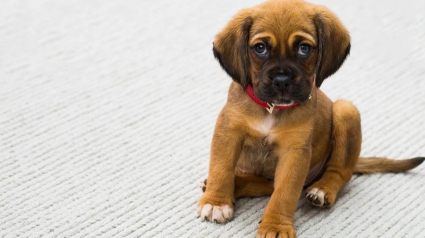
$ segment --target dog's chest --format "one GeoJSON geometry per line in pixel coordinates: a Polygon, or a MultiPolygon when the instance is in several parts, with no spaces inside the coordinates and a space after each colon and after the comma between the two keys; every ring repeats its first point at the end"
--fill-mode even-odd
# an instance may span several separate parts
{"type": "Polygon", "coordinates": [[[276,119],[271,115],[266,116],[263,120],[257,121],[251,124],[251,128],[256,131],[261,133],[263,136],[268,137],[272,137],[272,133],[271,129],[272,129],[276,122],[276,119]]]}
{"type": "Polygon", "coordinates": [[[242,153],[240,158],[238,162],[238,167],[242,172],[251,174],[255,174],[273,178],[275,169],[277,161],[276,157],[273,153],[273,129],[276,123],[276,119],[270,115],[260,121],[250,124],[250,126],[253,131],[251,135],[246,138],[242,153]]]}

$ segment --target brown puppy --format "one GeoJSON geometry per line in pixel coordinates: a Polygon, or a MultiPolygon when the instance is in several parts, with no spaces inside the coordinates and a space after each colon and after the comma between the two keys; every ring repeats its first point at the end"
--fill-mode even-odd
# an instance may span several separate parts
{"type": "Polygon", "coordinates": [[[318,207],[328,207],[334,204],[337,194],[350,179],[354,172],[364,173],[379,172],[400,172],[413,168],[422,162],[424,158],[394,161],[383,158],[359,159],[362,138],[359,112],[352,103],[341,100],[332,102],[319,88],[323,81],[338,70],[349,53],[350,47],[350,38],[347,30],[336,16],[324,7],[311,4],[298,0],[277,0],[267,2],[252,8],[240,11],[216,37],[213,48],[214,54],[223,68],[234,80],[229,89],[228,100],[218,118],[212,142],[208,182],[204,193],[198,204],[198,211],[202,219],[221,223],[232,219],[235,199],[244,196],[258,196],[271,195],[257,233],[257,237],[295,237],[293,218],[297,203],[303,188],[306,187],[306,196],[309,202],[318,207]]]}

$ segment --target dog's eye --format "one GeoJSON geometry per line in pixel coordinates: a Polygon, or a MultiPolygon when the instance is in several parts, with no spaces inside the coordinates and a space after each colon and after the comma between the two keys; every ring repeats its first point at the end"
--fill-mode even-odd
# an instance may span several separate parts
{"type": "Polygon", "coordinates": [[[267,50],[266,45],[262,43],[259,43],[255,45],[254,48],[256,53],[262,56],[266,55],[267,54],[267,50]]]}
{"type": "Polygon", "coordinates": [[[302,56],[306,56],[310,54],[311,50],[311,46],[307,44],[301,44],[298,49],[298,54],[302,56]]]}

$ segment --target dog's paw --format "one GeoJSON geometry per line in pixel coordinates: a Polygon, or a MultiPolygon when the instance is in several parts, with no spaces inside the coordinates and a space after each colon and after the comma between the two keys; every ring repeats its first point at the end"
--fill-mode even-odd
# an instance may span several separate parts
{"type": "Polygon", "coordinates": [[[333,192],[326,188],[322,187],[323,188],[314,187],[314,184],[311,188],[310,186],[306,191],[305,196],[308,202],[315,206],[320,207],[329,207],[333,205],[334,204],[336,195],[333,192]]]}
{"type": "Polygon", "coordinates": [[[200,183],[200,187],[202,190],[202,192],[205,192],[206,191],[207,179],[206,179],[200,183]]]}
{"type": "Polygon", "coordinates": [[[233,216],[233,209],[232,207],[228,205],[218,206],[214,206],[210,204],[203,204],[205,205],[198,206],[198,213],[202,221],[211,221],[215,223],[223,223],[227,222],[231,220],[233,216]]]}
{"type": "Polygon", "coordinates": [[[233,202],[232,204],[233,199],[231,197],[229,198],[218,196],[218,194],[213,194],[210,192],[205,192],[202,197],[198,203],[197,208],[198,214],[202,221],[211,221],[217,223],[223,223],[227,222],[231,220],[233,216],[233,202]]]}
{"type": "Polygon", "coordinates": [[[292,224],[288,224],[270,223],[261,222],[259,229],[258,229],[256,237],[259,238],[266,238],[271,237],[276,238],[274,237],[285,238],[295,238],[296,236],[295,230],[292,224]]]}

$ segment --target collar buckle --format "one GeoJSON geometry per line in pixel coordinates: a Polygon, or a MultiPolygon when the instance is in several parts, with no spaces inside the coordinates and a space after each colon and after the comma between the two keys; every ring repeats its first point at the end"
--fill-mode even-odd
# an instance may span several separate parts
{"type": "Polygon", "coordinates": [[[266,110],[271,114],[272,114],[274,110],[276,105],[272,103],[267,103],[268,107],[268,109],[266,106],[266,110]]]}

